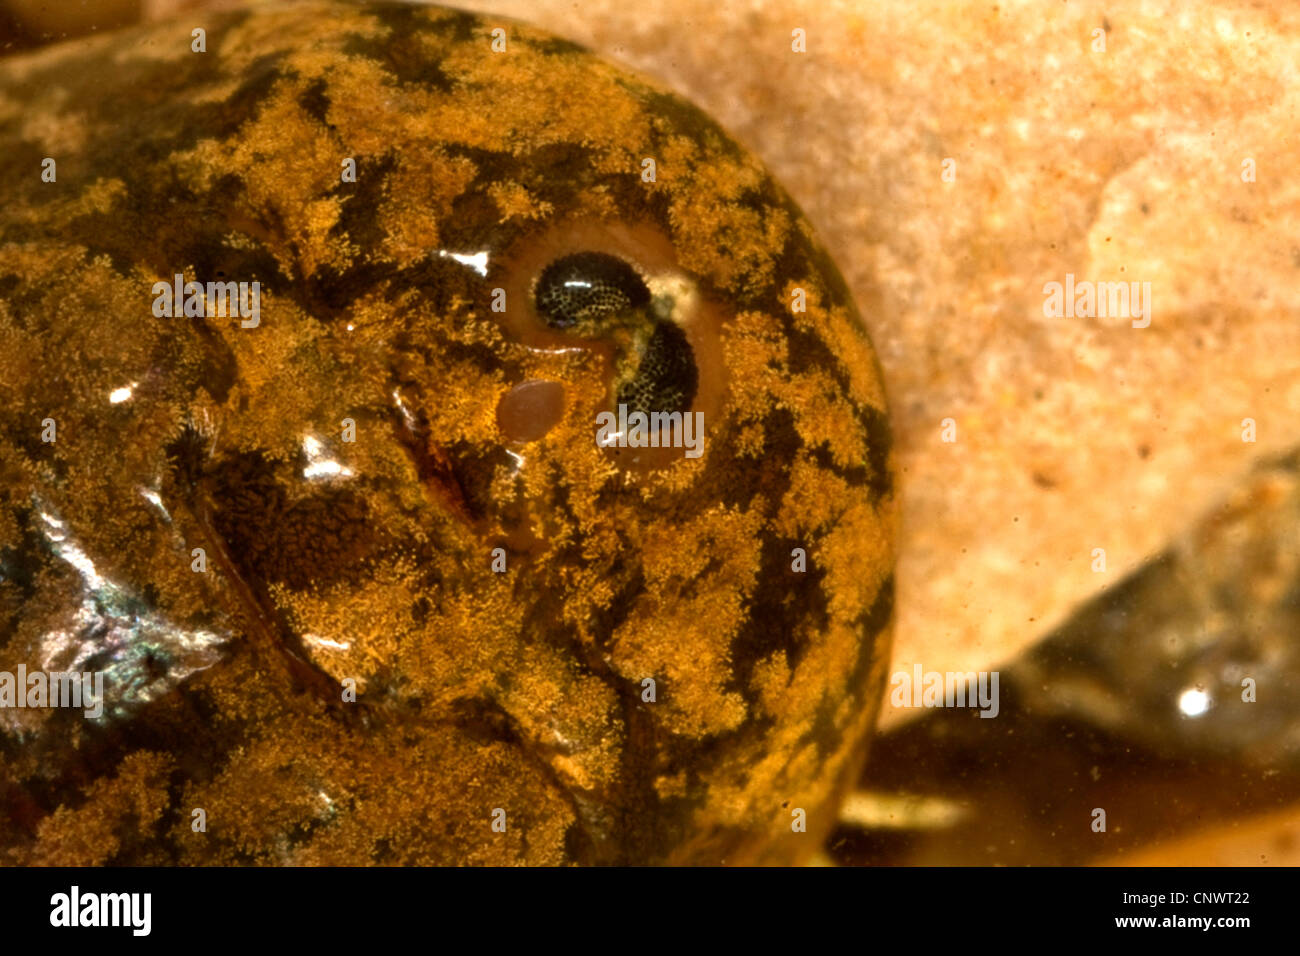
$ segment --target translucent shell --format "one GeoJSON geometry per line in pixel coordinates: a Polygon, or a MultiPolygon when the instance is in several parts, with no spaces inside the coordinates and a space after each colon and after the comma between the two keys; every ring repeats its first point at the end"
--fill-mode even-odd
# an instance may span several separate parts
{"type": "Polygon", "coordinates": [[[0,848],[7,863],[447,863],[778,862],[813,853],[874,723],[888,652],[895,512],[888,421],[873,348],[839,275],[793,202],[744,151],[693,106],[569,44],[524,26],[418,5],[308,3],[209,17],[206,57],[191,55],[189,21],[136,29],[0,61],[0,97],[45,120],[0,115],[0,153],[37,172],[0,177],[0,673],[104,672],[103,710],[0,706],[0,848]],[[57,182],[41,181],[39,157],[57,156],[57,182]]]}

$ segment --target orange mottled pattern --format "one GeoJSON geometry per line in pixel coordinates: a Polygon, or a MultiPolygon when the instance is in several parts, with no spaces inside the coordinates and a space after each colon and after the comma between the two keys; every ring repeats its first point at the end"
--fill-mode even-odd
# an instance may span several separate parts
{"type": "Polygon", "coordinates": [[[422,6],[301,3],[134,28],[0,60],[0,671],[104,671],[103,714],[56,708],[0,708],[0,853],[5,863],[262,864],[752,863],[794,861],[813,853],[863,755],[889,658],[895,506],[889,426],[874,352],[841,278],[798,209],[756,161],[690,104],[571,45],[519,24],[422,6]],[[690,411],[704,415],[704,454],[599,447],[595,416],[609,408],[623,345],[548,328],[530,296],[541,267],[584,249],[614,254],[632,265],[689,343],[700,378],[690,411]],[[154,284],[185,281],[260,283],[260,316],[156,315],[154,284]],[[501,402],[521,383],[554,382],[544,435],[523,442],[501,433],[501,402]]]}

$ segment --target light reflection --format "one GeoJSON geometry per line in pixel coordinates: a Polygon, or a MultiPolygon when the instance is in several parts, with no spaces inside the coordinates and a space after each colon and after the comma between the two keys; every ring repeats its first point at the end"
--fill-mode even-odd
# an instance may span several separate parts
{"type": "Polygon", "coordinates": [[[351,647],[350,641],[342,642],[334,641],[324,637],[309,633],[305,633],[302,639],[305,643],[325,649],[346,651],[351,647]]]}
{"type": "Polygon", "coordinates": [[[408,431],[415,432],[417,427],[417,422],[406,404],[403,400],[398,390],[395,388],[392,393],[393,400],[399,412],[408,431]]]}
{"type": "Polygon", "coordinates": [[[51,542],[59,545],[55,550],[58,555],[79,571],[85,581],[87,589],[96,590],[104,587],[105,581],[98,573],[91,559],[73,542],[67,539],[64,522],[42,510],[41,517],[51,528],[45,534],[51,542]]]}
{"type": "Polygon", "coordinates": [[[138,489],[142,497],[148,501],[161,511],[164,517],[170,522],[171,518],[159,495],[154,490],[143,488],[138,489]]]}
{"type": "Polygon", "coordinates": [[[470,255],[439,250],[439,256],[449,258],[470,267],[480,275],[486,277],[487,273],[488,251],[483,251],[470,255]]]}
{"type": "Polygon", "coordinates": [[[1210,703],[1210,697],[1206,692],[1198,688],[1193,687],[1186,690],[1180,695],[1178,704],[1180,712],[1189,717],[1198,717],[1206,712],[1210,703]]]}
{"type": "MultiPolygon", "coordinates": [[[[229,639],[212,631],[180,629],[135,593],[106,579],[73,538],[66,522],[38,500],[36,509],[45,526],[42,530],[51,552],[75,568],[83,579],[81,601],[74,611],[64,616],[59,627],[46,631],[40,638],[39,656],[42,668],[48,671],[100,671],[104,673],[105,704],[101,720],[120,716],[164,694],[195,673],[213,665],[221,658],[219,647],[229,639]]],[[[97,705],[97,699],[83,698],[91,709],[97,705]]],[[[154,493],[140,490],[147,499],[154,493]]]]}
{"type": "Polygon", "coordinates": [[[332,477],[352,477],[354,472],[336,460],[325,457],[325,449],[321,442],[312,435],[304,435],[301,448],[309,461],[303,471],[303,477],[309,479],[332,477]]]}
{"type": "Polygon", "coordinates": [[[120,387],[110,392],[109,397],[110,404],[119,404],[128,400],[132,397],[133,389],[138,383],[133,381],[129,386],[120,387]]]}

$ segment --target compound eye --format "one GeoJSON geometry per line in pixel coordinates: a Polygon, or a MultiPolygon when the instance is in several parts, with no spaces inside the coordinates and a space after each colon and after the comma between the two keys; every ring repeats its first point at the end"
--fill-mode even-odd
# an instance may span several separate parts
{"type": "Polygon", "coordinates": [[[679,327],[667,322],[655,322],[652,327],[634,374],[626,375],[616,388],[616,402],[627,406],[629,411],[654,412],[686,412],[697,394],[699,375],[693,351],[686,335],[679,327]]]}
{"type": "Polygon", "coordinates": [[[542,272],[537,281],[534,294],[537,311],[549,326],[559,329],[579,327],[578,331],[598,332],[598,323],[605,318],[645,307],[651,299],[648,287],[634,268],[621,258],[606,253],[587,251],[564,256],[550,263],[542,272]]]}

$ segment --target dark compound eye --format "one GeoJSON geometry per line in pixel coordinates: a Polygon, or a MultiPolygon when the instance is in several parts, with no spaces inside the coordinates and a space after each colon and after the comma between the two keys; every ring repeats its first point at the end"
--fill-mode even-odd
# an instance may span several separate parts
{"type": "Polygon", "coordinates": [[[647,286],[633,267],[619,257],[605,253],[588,251],[564,256],[549,264],[542,272],[536,284],[535,299],[537,309],[547,324],[555,328],[570,328],[580,323],[586,324],[605,317],[648,305],[651,297],[647,286]]]}
{"type": "Polygon", "coordinates": [[[663,321],[655,322],[633,378],[617,387],[616,403],[628,405],[629,411],[656,412],[686,412],[694,399],[698,385],[698,372],[692,349],[684,331],[676,325],[663,321]]]}
{"type": "Polygon", "coordinates": [[[698,389],[698,369],[686,333],[671,321],[661,320],[650,313],[651,292],[640,275],[626,260],[604,252],[586,251],[561,257],[550,263],[539,276],[534,293],[537,310],[549,326],[588,336],[621,330],[615,338],[615,375],[611,396],[616,404],[625,404],[629,411],[656,412],[687,411],[698,389]]]}

